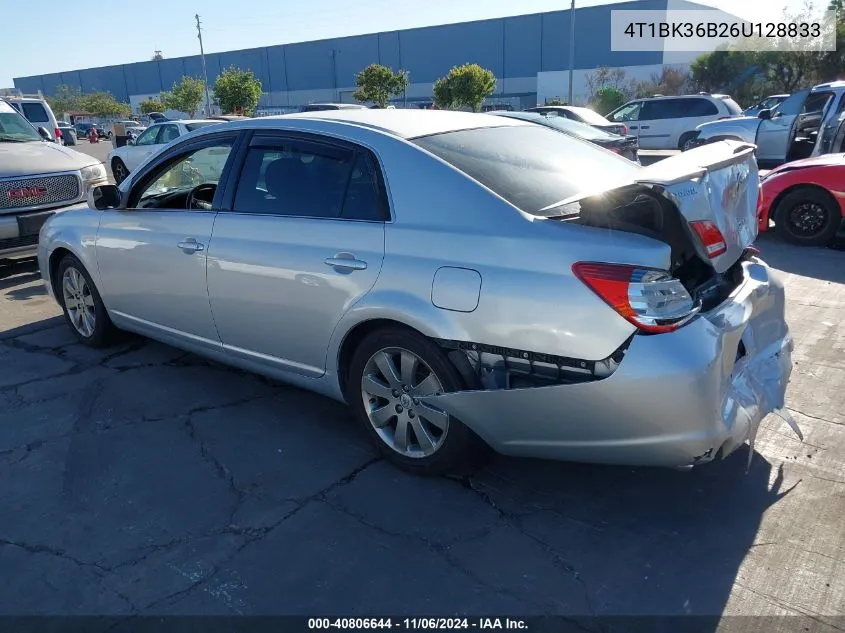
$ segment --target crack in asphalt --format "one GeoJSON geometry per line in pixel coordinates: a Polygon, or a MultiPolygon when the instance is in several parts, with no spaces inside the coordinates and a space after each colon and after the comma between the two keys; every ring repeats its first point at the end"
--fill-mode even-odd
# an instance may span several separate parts
{"type": "Polygon", "coordinates": [[[797,413],[805,417],[815,420],[820,421],[839,426],[845,426],[845,423],[831,420],[827,419],[823,417],[812,415],[798,409],[786,406],[787,410],[793,413],[797,413]]]}
{"type": "Polygon", "coordinates": [[[24,542],[0,538],[0,546],[5,546],[16,547],[34,555],[37,554],[45,554],[64,559],[74,563],[79,566],[84,567],[91,567],[103,572],[108,572],[108,569],[103,567],[95,562],[85,561],[68,554],[65,550],[41,544],[32,544],[24,542]]]}
{"type": "Polygon", "coordinates": [[[582,586],[585,602],[591,616],[595,616],[596,612],[591,600],[590,591],[585,580],[574,566],[563,558],[554,547],[523,527],[519,516],[507,512],[495,503],[493,499],[476,485],[473,479],[475,473],[458,478],[447,478],[470,491],[484,503],[498,513],[500,518],[508,525],[524,536],[535,542],[544,552],[548,554],[553,565],[559,568],[578,582],[582,586]]]}

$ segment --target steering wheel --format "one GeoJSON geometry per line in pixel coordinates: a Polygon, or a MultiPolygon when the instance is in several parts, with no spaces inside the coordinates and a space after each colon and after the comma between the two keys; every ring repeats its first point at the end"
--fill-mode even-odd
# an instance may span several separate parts
{"type": "Polygon", "coordinates": [[[203,197],[209,197],[213,200],[216,190],[217,185],[214,183],[204,183],[193,188],[187,198],[186,205],[186,209],[197,209],[208,210],[212,209],[212,203],[202,199],[199,196],[204,193],[211,194],[203,197]]]}

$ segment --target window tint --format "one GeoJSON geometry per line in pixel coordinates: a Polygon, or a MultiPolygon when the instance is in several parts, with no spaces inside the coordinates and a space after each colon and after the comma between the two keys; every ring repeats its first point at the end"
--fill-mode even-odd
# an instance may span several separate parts
{"type": "Polygon", "coordinates": [[[162,126],[153,126],[148,128],[136,139],[135,144],[137,146],[141,146],[152,145],[156,144],[156,138],[162,126]]]}
{"type": "Polygon", "coordinates": [[[415,143],[446,161],[527,213],[540,216],[561,215],[560,208],[544,209],[568,198],[627,183],[636,177],[641,168],[634,163],[591,144],[542,126],[529,125],[484,128],[445,133],[414,139],[415,143]]]}
{"type": "Polygon", "coordinates": [[[805,100],[808,95],[808,91],[804,90],[799,92],[794,93],[777,106],[777,111],[784,115],[797,115],[801,110],[805,100]]]}
{"type": "Polygon", "coordinates": [[[653,99],[645,102],[639,119],[644,121],[670,119],[687,116],[683,109],[687,100],[677,99],[653,99]]]}
{"type": "Polygon", "coordinates": [[[828,102],[834,95],[832,92],[821,92],[809,95],[803,105],[802,109],[802,113],[818,113],[824,110],[828,102]]]}
{"type": "Polygon", "coordinates": [[[217,184],[221,177],[232,147],[232,141],[222,141],[214,145],[195,149],[167,163],[166,167],[150,181],[140,184],[140,191],[131,195],[130,199],[137,199],[136,208],[186,208],[187,194],[195,187],[202,184],[217,184]]]}
{"type": "Polygon", "coordinates": [[[634,103],[627,104],[621,107],[608,117],[611,121],[618,122],[635,121],[639,119],[642,106],[642,102],[632,102],[634,103]]]}
{"type": "Polygon", "coordinates": [[[162,126],[158,139],[157,144],[166,144],[179,137],[179,129],[176,125],[169,124],[162,126]]]}
{"type": "Polygon", "coordinates": [[[714,103],[706,99],[699,99],[686,99],[680,100],[682,113],[680,116],[693,117],[699,117],[717,115],[719,110],[714,103]]]}
{"type": "Polygon", "coordinates": [[[605,125],[609,122],[603,116],[588,108],[580,107],[572,107],[569,111],[575,116],[571,117],[591,125],[605,125]]]}
{"type": "Polygon", "coordinates": [[[388,213],[379,171],[374,159],[361,151],[356,158],[351,173],[342,210],[341,217],[347,219],[380,221],[388,218],[388,213]]]}
{"type": "Polygon", "coordinates": [[[351,176],[353,152],[342,148],[297,140],[293,141],[269,141],[266,146],[253,147],[249,151],[240,177],[233,208],[240,212],[309,217],[336,218],[341,216],[346,188],[351,176]]]}
{"type": "Polygon", "coordinates": [[[21,105],[25,117],[30,121],[34,123],[49,123],[50,121],[46,108],[41,103],[35,102],[23,102],[21,105]]]}

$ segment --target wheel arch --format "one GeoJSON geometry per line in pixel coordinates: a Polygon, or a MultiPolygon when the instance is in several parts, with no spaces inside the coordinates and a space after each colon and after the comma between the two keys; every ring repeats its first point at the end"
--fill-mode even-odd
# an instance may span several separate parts
{"type": "MultiPolygon", "coordinates": [[[[429,339],[470,340],[468,334],[456,321],[453,313],[436,307],[432,304],[408,295],[394,296],[394,293],[377,293],[367,297],[366,305],[357,305],[345,315],[337,325],[328,351],[327,364],[328,371],[336,373],[341,394],[345,388],[349,364],[356,348],[367,335],[379,329],[390,328],[403,329],[429,339]],[[383,306],[394,306],[389,309],[383,306]]],[[[458,366],[458,370],[464,375],[465,368],[458,366]]]]}
{"type": "Polygon", "coordinates": [[[783,190],[772,200],[767,213],[766,220],[772,219],[780,202],[788,195],[798,190],[814,190],[823,194],[830,199],[834,206],[840,210],[840,215],[843,215],[843,209],[834,195],[830,190],[819,184],[811,182],[800,182],[789,186],[783,190]]]}
{"type": "Polygon", "coordinates": [[[94,283],[102,299],[103,295],[96,269],[90,271],[90,267],[86,265],[86,259],[76,252],[67,244],[63,243],[59,243],[50,253],[48,259],[48,270],[50,285],[55,299],[61,307],[63,301],[58,281],[58,268],[61,262],[66,256],[70,255],[77,259],[85,268],[94,283]]]}

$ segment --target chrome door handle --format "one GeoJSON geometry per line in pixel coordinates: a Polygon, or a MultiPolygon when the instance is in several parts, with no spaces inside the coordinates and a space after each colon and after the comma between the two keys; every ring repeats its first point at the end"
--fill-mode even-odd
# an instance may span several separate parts
{"type": "Polygon", "coordinates": [[[187,238],[176,245],[182,250],[189,253],[195,252],[199,252],[204,250],[204,245],[198,242],[193,238],[187,238]]]}
{"type": "Polygon", "coordinates": [[[651,126],[643,125],[645,126],[641,126],[640,129],[649,129],[650,127],[651,126]]]}
{"type": "Polygon", "coordinates": [[[365,270],[368,264],[364,261],[356,259],[354,255],[350,253],[339,253],[332,257],[323,260],[325,264],[337,269],[356,270],[365,270]]]}

